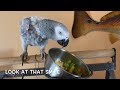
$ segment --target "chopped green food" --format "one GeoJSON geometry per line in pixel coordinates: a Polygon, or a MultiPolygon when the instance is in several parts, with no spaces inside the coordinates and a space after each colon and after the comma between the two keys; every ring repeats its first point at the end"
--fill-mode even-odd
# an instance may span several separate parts
{"type": "Polygon", "coordinates": [[[61,67],[63,69],[64,69],[63,64],[64,63],[59,60],[55,60],[57,61],[55,63],[61,67]]]}
{"type": "Polygon", "coordinates": [[[63,62],[59,60],[56,60],[55,63],[61,67],[63,69],[69,72],[70,73],[77,75],[81,77],[83,70],[82,72],[82,68],[78,67],[76,67],[74,63],[70,60],[63,62]]]}

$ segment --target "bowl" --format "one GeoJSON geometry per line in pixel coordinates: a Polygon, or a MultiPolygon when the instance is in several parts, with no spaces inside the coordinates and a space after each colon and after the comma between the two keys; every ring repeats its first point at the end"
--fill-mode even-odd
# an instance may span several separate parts
{"type": "Polygon", "coordinates": [[[90,77],[90,75],[91,77],[93,73],[88,67],[82,60],[78,58],[74,55],[63,49],[59,48],[51,48],[48,52],[47,58],[45,62],[45,75],[50,78],[65,79],[85,79],[90,77]],[[60,61],[64,62],[68,60],[71,60],[75,65],[80,67],[80,69],[81,67],[84,73],[82,76],[80,76],[70,73],[67,71],[63,69],[57,64],[55,62],[56,60],[60,60],[60,61]]]}

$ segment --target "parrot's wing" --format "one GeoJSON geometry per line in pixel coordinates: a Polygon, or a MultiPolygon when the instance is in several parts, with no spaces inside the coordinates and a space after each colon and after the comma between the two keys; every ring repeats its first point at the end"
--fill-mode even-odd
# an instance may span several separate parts
{"type": "Polygon", "coordinates": [[[30,19],[28,18],[23,19],[22,21],[20,21],[19,25],[20,23],[20,30],[21,34],[26,34],[28,31],[30,27],[30,19]]]}
{"type": "Polygon", "coordinates": [[[46,39],[48,37],[45,35],[41,33],[43,32],[40,32],[39,28],[35,28],[35,29],[37,33],[37,36],[38,34],[41,38],[42,39],[46,39]]]}
{"type": "Polygon", "coordinates": [[[40,18],[36,16],[32,16],[30,17],[31,21],[31,24],[34,26],[39,23],[40,18]]]}
{"type": "Polygon", "coordinates": [[[114,33],[110,33],[109,35],[109,39],[111,43],[112,44],[113,44],[119,40],[120,39],[120,35],[114,33]]]}
{"type": "Polygon", "coordinates": [[[48,37],[45,35],[41,35],[42,39],[46,39],[48,37]]]}

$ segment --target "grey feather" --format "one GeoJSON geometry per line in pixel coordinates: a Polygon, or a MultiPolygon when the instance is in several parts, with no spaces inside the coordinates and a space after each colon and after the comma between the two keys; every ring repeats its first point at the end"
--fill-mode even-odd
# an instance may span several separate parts
{"type": "Polygon", "coordinates": [[[23,39],[24,43],[28,44],[29,45],[37,46],[41,46],[42,43],[47,44],[48,39],[51,39],[52,38],[54,34],[54,30],[55,26],[60,26],[64,28],[66,28],[63,24],[53,20],[47,19],[40,19],[37,17],[32,17],[37,20],[33,20],[33,18],[31,21],[31,17],[30,17],[23,19],[23,20],[20,26],[20,30],[21,38],[23,39]],[[28,26],[29,28],[28,30],[26,29],[28,26]]]}
{"type": "Polygon", "coordinates": [[[47,19],[39,18],[35,16],[31,17],[28,17],[23,19],[20,23],[20,33],[22,44],[23,52],[21,56],[22,58],[22,66],[23,64],[23,63],[27,57],[28,53],[27,54],[27,49],[28,45],[35,46],[40,46],[40,51],[41,55],[45,60],[44,56],[45,58],[45,53],[44,51],[49,39],[56,40],[54,41],[59,41],[59,44],[67,46],[66,45],[68,44],[68,40],[66,39],[69,39],[69,35],[66,27],[61,23],[53,20],[47,19]],[[61,40],[63,42],[64,42],[64,43],[61,43],[59,40],[61,40]],[[63,34],[60,33],[59,35],[59,32],[62,32],[63,34]],[[67,44],[64,44],[66,41],[67,44]]]}

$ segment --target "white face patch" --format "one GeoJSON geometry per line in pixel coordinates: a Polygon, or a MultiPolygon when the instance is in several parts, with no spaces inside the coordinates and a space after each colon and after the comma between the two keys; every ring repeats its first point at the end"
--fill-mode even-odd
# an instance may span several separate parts
{"type": "Polygon", "coordinates": [[[65,27],[57,26],[55,28],[55,35],[56,35],[55,39],[58,40],[63,40],[64,38],[66,41],[69,37],[69,33],[65,27]]]}

